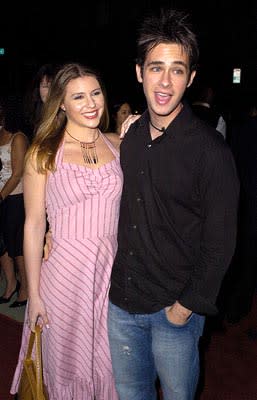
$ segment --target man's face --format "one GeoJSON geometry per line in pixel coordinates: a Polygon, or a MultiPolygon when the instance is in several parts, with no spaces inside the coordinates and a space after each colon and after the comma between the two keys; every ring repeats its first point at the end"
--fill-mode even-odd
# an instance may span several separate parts
{"type": "Polygon", "coordinates": [[[183,50],[181,46],[176,44],[171,44],[161,43],[152,49],[147,55],[142,71],[139,65],[136,66],[137,77],[138,81],[142,83],[151,118],[154,120],[161,119],[163,124],[168,124],[177,114],[180,109],[180,102],[187,87],[190,86],[195,75],[195,70],[190,74],[188,56],[183,50]]]}

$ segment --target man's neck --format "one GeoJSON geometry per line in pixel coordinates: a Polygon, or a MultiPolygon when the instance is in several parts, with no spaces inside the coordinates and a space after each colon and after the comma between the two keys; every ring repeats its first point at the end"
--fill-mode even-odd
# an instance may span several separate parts
{"type": "Polygon", "coordinates": [[[158,137],[162,135],[170,124],[177,116],[181,111],[183,108],[183,103],[179,103],[177,107],[167,116],[151,115],[149,112],[149,117],[150,119],[149,124],[151,136],[153,140],[158,137]]]}

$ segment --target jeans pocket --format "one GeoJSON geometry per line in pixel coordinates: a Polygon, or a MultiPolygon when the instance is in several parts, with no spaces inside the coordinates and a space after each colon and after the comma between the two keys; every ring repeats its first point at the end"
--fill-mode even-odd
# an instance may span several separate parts
{"type": "Polygon", "coordinates": [[[187,326],[193,317],[194,314],[193,311],[183,324],[177,324],[169,320],[169,319],[167,315],[167,311],[165,307],[163,310],[165,317],[166,321],[172,326],[176,328],[181,329],[187,326]]]}

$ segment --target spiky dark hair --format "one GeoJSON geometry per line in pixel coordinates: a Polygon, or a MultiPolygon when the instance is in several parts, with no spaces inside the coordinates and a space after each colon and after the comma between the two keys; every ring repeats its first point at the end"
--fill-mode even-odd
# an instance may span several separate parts
{"type": "Polygon", "coordinates": [[[161,8],[159,14],[147,15],[144,20],[143,20],[139,29],[137,43],[137,57],[136,61],[138,65],[143,66],[148,53],[156,46],[161,43],[174,43],[180,45],[189,57],[190,71],[196,70],[199,56],[199,50],[196,36],[192,29],[189,19],[189,14],[179,10],[161,8]]]}

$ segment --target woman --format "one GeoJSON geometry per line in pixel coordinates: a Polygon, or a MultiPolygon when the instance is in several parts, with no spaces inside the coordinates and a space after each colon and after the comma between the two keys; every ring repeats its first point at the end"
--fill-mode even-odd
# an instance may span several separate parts
{"type": "Polygon", "coordinates": [[[126,101],[121,101],[123,102],[116,103],[113,107],[112,111],[113,127],[114,132],[119,135],[121,134],[122,125],[124,121],[128,118],[128,116],[132,114],[132,112],[131,105],[126,101]]]}
{"type": "Polygon", "coordinates": [[[78,64],[66,64],[58,72],[52,83],[42,120],[26,159],[24,186],[26,219],[24,244],[26,268],[28,279],[29,300],[25,319],[20,357],[10,393],[17,393],[20,374],[30,332],[38,321],[43,329],[42,340],[44,372],[44,377],[50,399],[71,400],[94,399],[117,400],[117,395],[114,387],[107,334],[107,309],[110,273],[117,246],[116,238],[120,198],[122,186],[122,175],[119,162],[118,148],[120,139],[116,134],[103,135],[101,131],[107,127],[108,119],[107,108],[102,82],[96,73],[90,69],[78,64]],[[53,247],[48,259],[42,262],[42,253],[45,231],[45,207],[46,207],[52,234],[53,247]]]}
{"type": "Polygon", "coordinates": [[[25,117],[28,131],[31,137],[34,136],[41,119],[43,107],[46,101],[51,84],[56,72],[56,67],[51,64],[43,64],[39,69],[36,74],[34,78],[31,82],[30,86],[26,94],[25,101],[25,117]]]}
{"type": "Polygon", "coordinates": [[[2,113],[2,119],[0,131],[0,157],[1,161],[0,182],[0,228],[3,241],[3,249],[0,259],[1,266],[5,276],[6,282],[6,286],[5,291],[0,298],[0,304],[6,303],[10,302],[15,294],[18,294],[17,299],[9,306],[12,308],[21,307],[27,304],[27,287],[24,263],[23,250],[23,233],[25,214],[24,215],[23,186],[22,181],[24,160],[25,154],[28,147],[28,141],[25,135],[19,130],[21,122],[18,103],[18,99],[14,96],[10,96],[3,102],[2,113]],[[16,276],[16,269],[18,273],[18,280],[16,276]]]}

